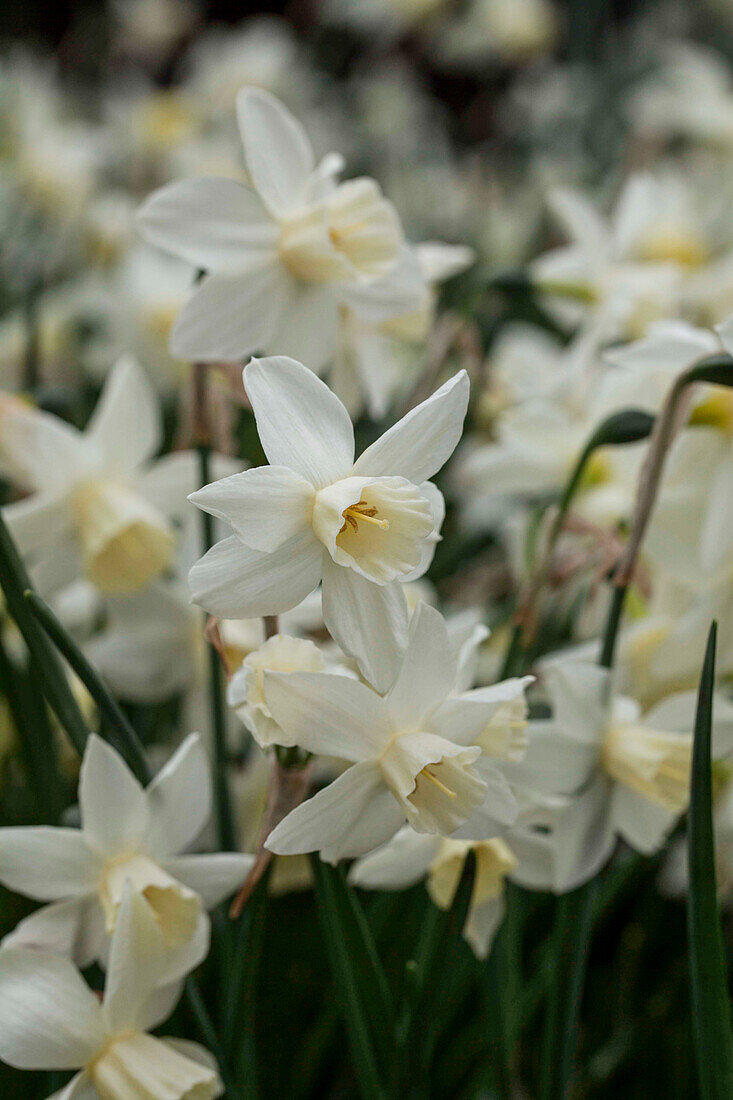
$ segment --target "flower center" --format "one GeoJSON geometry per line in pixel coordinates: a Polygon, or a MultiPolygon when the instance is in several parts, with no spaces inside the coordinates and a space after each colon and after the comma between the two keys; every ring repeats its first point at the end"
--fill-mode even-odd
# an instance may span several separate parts
{"type": "Polygon", "coordinates": [[[376,505],[368,505],[364,500],[360,500],[357,504],[351,505],[342,512],[344,523],[340,530],[340,534],[346,530],[348,523],[352,527],[354,531],[358,532],[358,521],[372,524],[382,530],[389,530],[389,521],[385,519],[377,519],[378,511],[376,505]]]}
{"type": "Polygon", "coordinates": [[[517,866],[517,860],[513,852],[501,839],[475,842],[445,838],[441,843],[439,850],[429,869],[427,888],[433,903],[441,909],[449,909],[457,888],[468,852],[474,850],[476,858],[476,872],[471,901],[471,906],[480,905],[498,897],[503,890],[505,877],[517,866]]]}
{"type": "Polygon", "coordinates": [[[103,593],[122,595],[138,590],[169,567],[176,545],[173,533],[164,519],[146,500],[124,485],[104,479],[91,479],[78,487],[72,499],[72,510],[88,576],[103,593]]]}
{"type": "Polygon", "coordinates": [[[336,564],[350,568],[377,584],[386,584],[411,572],[420,562],[424,542],[434,534],[435,522],[431,505],[418,486],[401,477],[379,477],[371,479],[348,477],[323,488],[315,496],[311,522],[316,536],[325,546],[336,564]]]}
{"type": "Polygon", "coordinates": [[[189,941],[193,935],[199,918],[201,903],[198,895],[171,877],[160,867],[146,856],[134,854],[119,857],[108,861],[104,868],[99,887],[100,901],[104,912],[107,931],[111,935],[114,931],[125,882],[129,881],[133,889],[140,893],[149,906],[169,946],[179,946],[189,941]]]}
{"type": "Polygon", "coordinates": [[[653,803],[675,813],[683,812],[688,803],[692,748],[691,740],[685,736],[661,732],[640,725],[628,723],[611,727],[605,737],[601,757],[603,766],[608,775],[639,793],[653,803]]]}
{"type": "Polygon", "coordinates": [[[698,268],[705,264],[709,256],[709,252],[704,242],[689,231],[670,229],[661,229],[656,232],[649,234],[643,242],[640,251],[640,259],[649,262],[672,262],[691,269],[698,268]]]}
{"type": "Polygon", "coordinates": [[[435,768],[441,766],[432,764],[423,768],[416,779],[416,785],[421,778],[426,779],[432,783],[438,790],[451,799],[457,799],[457,793],[440,780],[435,773],[435,768]]]}
{"type": "Polygon", "coordinates": [[[280,258],[293,276],[302,281],[320,283],[347,282],[366,277],[375,278],[385,275],[397,258],[402,242],[401,231],[397,215],[374,181],[366,179],[357,179],[341,184],[323,200],[293,214],[281,222],[279,248],[280,258]]]}

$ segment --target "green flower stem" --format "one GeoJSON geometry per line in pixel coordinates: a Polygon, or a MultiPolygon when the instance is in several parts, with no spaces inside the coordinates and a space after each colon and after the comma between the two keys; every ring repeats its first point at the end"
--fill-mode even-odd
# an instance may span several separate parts
{"type": "Polygon", "coordinates": [[[257,1100],[262,1094],[257,1068],[256,1030],[258,1025],[257,1000],[257,989],[268,908],[268,883],[272,867],[270,863],[260,880],[234,930],[234,949],[228,986],[225,995],[222,1030],[224,1046],[231,1064],[236,1067],[237,1077],[242,1083],[241,1093],[245,1100],[257,1100]]]}
{"type": "Polygon", "coordinates": [[[438,1037],[437,1006],[431,1004],[436,990],[446,988],[448,967],[455,941],[462,935],[469,912],[476,871],[476,855],[471,849],[466,857],[459,882],[449,910],[442,910],[430,903],[427,908],[415,957],[408,963],[406,991],[397,1027],[397,1041],[398,1049],[396,1095],[426,1095],[420,1091],[427,1077],[438,1037]]]}
{"type": "Polygon", "coordinates": [[[186,1000],[199,1030],[204,1043],[215,1059],[225,1088],[225,1093],[227,1100],[240,1100],[242,1094],[230,1075],[227,1062],[225,1058],[216,1032],[201,992],[198,981],[195,975],[189,975],[185,984],[186,1000]]]}
{"type": "MultiPolygon", "coordinates": [[[[209,668],[209,695],[213,740],[213,763],[216,819],[219,848],[223,851],[236,851],[236,839],[227,772],[226,721],[221,662],[215,646],[207,641],[209,668]]],[[[208,441],[198,443],[200,482],[202,487],[211,482],[210,464],[211,450],[208,441]]],[[[214,544],[214,520],[209,513],[201,511],[202,550],[205,554],[214,544]]]]}
{"type": "MultiPolygon", "coordinates": [[[[541,1100],[565,1100],[572,1074],[575,1053],[582,994],[600,884],[600,875],[580,887],[558,898],[553,932],[552,971],[546,1014],[543,1047],[541,1100]]],[[[599,665],[610,670],[612,666],[626,593],[624,588],[614,588],[603,637],[599,665]]]]}
{"type": "Polygon", "coordinates": [[[552,951],[553,979],[550,986],[543,1044],[541,1100],[567,1100],[577,1042],[578,1022],[589,947],[591,938],[597,882],[597,877],[578,889],[563,895],[557,899],[552,951]]]}

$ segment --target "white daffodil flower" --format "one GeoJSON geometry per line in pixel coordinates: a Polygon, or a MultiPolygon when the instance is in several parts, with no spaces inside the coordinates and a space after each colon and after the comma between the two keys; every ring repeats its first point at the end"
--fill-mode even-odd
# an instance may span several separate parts
{"type": "MultiPolygon", "coordinates": [[[[209,1100],[223,1093],[215,1062],[206,1050],[194,1042],[154,1037],[148,1033],[168,1018],[180,994],[180,960],[168,948],[150,909],[128,885],[123,892],[117,926],[112,942],[103,1000],[89,988],[71,961],[48,952],[8,946],[0,951],[0,1058],[17,1069],[80,1070],[51,1100],[128,1100],[145,1097],[153,1100],[209,1100]]],[[[193,957],[183,973],[202,960],[193,957]]]]}
{"type": "Polygon", "coordinates": [[[729,68],[724,59],[714,51],[688,41],[674,40],[662,45],[660,62],[629,98],[629,110],[635,130],[645,138],[655,141],[681,137],[726,151],[733,146],[733,90],[729,68]]]}
{"type": "Polygon", "coordinates": [[[210,769],[197,734],[190,735],[145,791],[115,750],[93,733],[88,740],[80,775],[79,795],[82,829],[43,827],[9,827],[0,829],[0,881],[10,889],[42,901],[52,902],[21,922],[3,943],[28,945],[71,955],[81,968],[105,957],[109,936],[114,931],[126,882],[146,902],[167,943],[174,946],[208,940],[208,920],[204,907],[212,907],[239,887],[251,867],[253,857],[234,853],[180,854],[194,841],[209,819],[212,804],[210,769]]]}
{"type": "Polygon", "coordinates": [[[235,533],[212,548],[192,569],[189,578],[193,600],[219,618],[248,618],[290,610],[322,581],[324,622],[345,653],[358,659],[365,677],[377,688],[386,691],[400,645],[404,645],[404,599],[400,583],[423,574],[432,558],[444,512],[443,496],[427,479],[440,469],[459,442],[470,387],[464,370],[410,412],[354,460],[353,426],[344,406],[322,381],[298,362],[282,357],[251,361],[244,371],[244,384],[252,404],[263,449],[271,463],[214,483],[189,496],[195,504],[231,525],[235,533]]]}
{"type": "Polygon", "coordinates": [[[326,670],[326,661],[320,650],[312,641],[276,634],[246,656],[238,670],[232,676],[227,687],[227,700],[230,706],[235,708],[244,725],[248,728],[259,745],[263,748],[273,744],[286,745],[293,744],[287,733],[280,728],[268,708],[264,692],[264,677],[266,671],[288,672],[322,672],[326,670]]]}
{"type": "Polygon", "coordinates": [[[487,59],[494,57],[509,65],[526,64],[533,58],[549,53],[558,36],[559,20],[555,7],[546,0],[519,0],[507,6],[499,0],[472,0],[448,28],[435,36],[435,48],[443,60],[459,68],[470,68],[487,64],[487,59]]]}
{"type": "Polygon", "coordinates": [[[354,885],[369,889],[403,890],[424,879],[429,895],[436,906],[446,909],[451,905],[468,852],[473,850],[476,857],[476,873],[464,935],[478,958],[485,958],[504,915],[504,886],[507,878],[529,889],[548,889],[550,885],[545,835],[532,831],[532,821],[546,822],[549,814],[556,813],[567,804],[565,799],[547,798],[531,792],[520,792],[518,822],[500,838],[472,841],[418,833],[408,825],[403,827],[387,844],[354,862],[349,873],[349,879],[354,885]]]}
{"type": "MultiPolygon", "coordinates": [[[[700,384],[690,389],[691,408],[686,429],[672,446],[645,550],[677,579],[703,588],[721,584],[731,573],[730,562],[733,549],[733,509],[730,503],[730,487],[733,482],[733,388],[700,384]]],[[[606,355],[616,370],[604,380],[604,391],[615,406],[629,403],[656,413],[674,381],[682,372],[708,356],[733,351],[733,319],[719,325],[716,333],[681,322],[663,322],[651,327],[645,338],[606,355]]]]}
{"type": "Polygon", "coordinates": [[[176,545],[174,520],[185,506],[185,492],[191,485],[192,453],[182,452],[151,462],[160,445],[162,428],[157,398],[140,367],[131,358],[120,359],[109,375],[92,418],[83,433],[52,415],[33,409],[17,397],[0,397],[0,466],[11,481],[31,494],[3,508],[3,518],[38,576],[41,589],[53,590],[84,573],[103,593],[120,595],[139,589],[172,566],[176,545]]]}
{"type": "MultiPolygon", "coordinates": [[[[516,322],[505,325],[493,344],[488,362],[488,376],[486,386],[477,399],[477,417],[482,425],[493,425],[508,411],[534,400],[553,399],[556,394],[562,399],[562,392],[566,388],[569,376],[575,377],[580,374],[578,357],[568,354],[573,350],[564,348],[558,339],[543,330],[524,323],[516,322]]],[[[578,377],[578,388],[582,380],[578,377]]]]}
{"type": "MultiPolygon", "coordinates": [[[[609,408],[638,407],[657,414],[672,385],[680,373],[700,359],[724,351],[721,341],[711,330],[699,328],[679,320],[663,320],[650,325],[645,336],[638,340],[607,350],[603,357],[615,369],[605,375],[602,384],[604,393],[601,399],[609,408]]],[[[696,387],[692,394],[695,405],[706,404],[712,394],[720,394],[722,387],[696,387]]],[[[708,423],[712,417],[702,409],[702,422],[708,423]]]]}
{"type": "Polygon", "coordinates": [[[341,157],[332,154],[317,166],[310,142],[299,122],[267,91],[247,87],[238,94],[237,113],[251,188],[230,179],[205,178],[174,183],[153,194],[140,210],[140,224],[147,240],[208,272],[184,308],[172,330],[172,354],[187,359],[238,359],[257,351],[300,354],[316,369],[326,364],[335,350],[340,305],[348,304],[368,320],[377,321],[418,308],[425,288],[419,269],[405,245],[398,216],[373,180],[362,178],[337,184],[335,177],[342,165],[341,157]],[[392,294],[361,297],[359,291],[395,268],[400,273],[391,284],[392,294]]]}
{"type": "Polygon", "coordinates": [[[655,578],[652,596],[643,617],[630,623],[621,635],[617,666],[621,690],[636,699],[646,708],[671,693],[696,688],[700,677],[699,655],[704,649],[711,621],[718,622],[716,669],[720,679],[733,675],[733,569],[720,583],[681,584],[661,571],[655,578]]]}
{"type": "MultiPolygon", "coordinates": [[[[416,377],[420,362],[419,351],[423,348],[434,320],[438,285],[469,267],[476,257],[473,250],[465,246],[450,246],[436,241],[415,246],[413,251],[426,285],[421,302],[409,311],[382,321],[362,316],[358,300],[352,309],[346,302],[340,311],[338,343],[328,382],[354,419],[365,408],[371,418],[377,420],[385,416],[392,398],[416,377]]],[[[398,295],[401,269],[397,268],[386,277],[359,291],[360,297],[383,298],[386,302],[398,295]]]]}
{"type": "Polygon", "coordinates": [[[325,673],[265,673],[264,691],[267,705],[276,722],[289,734],[293,743],[311,752],[340,757],[353,763],[340,777],[293,811],[269,835],[266,846],[279,855],[318,850],[329,861],[361,855],[388,841],[407,820],[416,831],[479,840],[498,835],[514,822],[517,812],[516,802],[496,762],[521,756],[525,714],[523,695],[526,679],[514,679],[491,687],[456,694],[457,661],[441,614],[422,603],[411,620],[408,644],[394,682],[384,698],[359,681],[325,673]]]}
{"type": "Polygon", "coordinates": [[[349,871],[349,880],[356,886],[368,889],[389,890],[405,889],[425,879],[428,892],[435,905],[442,909],[449,909],[459,882],[467,853],[473,849],[476,857],[476,872],[467,919],[462,933],[478,958],[485,958],[504,915],[504,880],[517,867],[517,858],[504,839],[497,838],[481,841],[458,840],[418,833],[406,825],[385,845],[355,862],[349,871]]]}
{"type": "MultiPolygon", "coordinates": [[[[487,443],[469,442],[457,458],[454,478],[456,490],[461,494],[468,518],[479,527],[494,523],[502,500],[514,505],[560,491],[564,488],[585,446],[600,421],[587,407],[581,414],[555,400],[536,399],[505,412],[498,421],[496,439],[487,443]]],[[[573,503],[576,512],[591,522],[603,525],[612,524],[628,515],[632,505],[645,445],[640,443],[619,448],[605,447],[597,449],[586,464],[584,475],[573,503]]]]}
{"type": "Polygon", "coordinates": [[[654,197],[656,181],[646,174],[630,177],[620,196],[612,220],[604,220],[585,196],[576,191],[557,189],[550,193],[549,202],[552,212],[569,237],[571,243],[543,254],[531,264],[532,277],[548,295],[548,300],[564,322],[573,323],[590,318],[607,339],[616,336],[641,336],[650,322],[673,315],[678,307],[686,266],[668,252],[669,235],[662,231],[654,244],[657,227],[654,222],[660,208],[654,197]]]}
{"type": "MultiPolygon", "coordinates": [[[[503,767],[510,782],[548,796],[568,797],[568,808],[553,807],[546,822],[551,834],[536,838],[546,849],[553,889],[560,893],[572,889],[593,877],[611,856],[618,835],[641,854],[657,852],[688,805],[696,692],[673,694],[643,716],[634,700],[613,694],[611,672],[581,660],[564,659],[543,665],[543,676],[552,706],[552,718],[529,722],[527,754],[520,764],[503,767]]],[[[725,698],[717,697],[714,710],[713,754],[717,760],[733,751],[733,707],[725,698]]]]}

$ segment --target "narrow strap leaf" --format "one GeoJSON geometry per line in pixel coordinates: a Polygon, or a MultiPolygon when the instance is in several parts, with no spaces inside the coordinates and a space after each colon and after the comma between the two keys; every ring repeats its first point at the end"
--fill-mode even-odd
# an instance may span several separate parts
{"type": "Polygon", "coordinates": [[[71,690],[64,667],[55,649],[37,622],[24,598],[24,593],[33,588],[27,573],[0,511],[0,587],[4,593],[9,611],[16,623],[34,660],[42,691],[79,755],[83,755],[84,749],[89,732],[84,718],[71,690]]]}
{"type": "Polygon", "coordinates": [[[733,1040],[725,954],[718,908],[712,806],[711,740],[716,641],[716,624],[712,623],[700,682],[694,734],[689,821],[689,872],[688,919],[694,1031],[701,1100],[728,1100],[733,1094],[733,1040]]]}
{"type": "MultiPolygon", "coordinates": [[[[386,1028],[391,1033],[388,1017],[370,1021],[364,993],[371,991],[370,1002],[374,1004],[374,986],[378,984],[369,961],[366,975],[364,971],[365,948],[360,942],[361,932],[354,920],[352,908],[345,895],[350,891],[338,869],[325,865],[315,853],[311,858],[311,867],[314,875],[319,918],[321,923],[324,941],[337,991],[343,1011],[360,1092],[364,1100],[385,1100],[386,1096],[375,1051],[375,1040],[384,1042],[386,1028]]],[[[368,960],[372,954],[371,950],[365,953],[368,960]]]]}
{"type": "Polygon", "coordinates": [[[414,1066],[419,1065],[424,1073],[428,1070],[439,1034],[440,1026],[440,1014],[434,1001],[435,989],[443,989],[450,958],[449,946],[462,934],[469,912],[476,871],[476,854],[471,849],[466,857],[459,882],[449,909],[444,911],[429,903],[414,963],[409,972],[410,978],[398,1026],[398,1042],[400,1049],[398,1073],[401,1084],[405,1088],[414,1066]]]}
{"type": "Polygon", "coordinates": [[[557,900],[555,922],[553,933],[552,973],[544,1032],[541,1100],[565,1100],[572,1072],[577,1040],[577,1032],[588,951],[591,936],[598,883],[597,877],[578,889],[563,895],[557,900]]]}
{"type": "Polygon", "coordinates": [[[114,730],[127,763],[142,783],[147,784],[152,777],[144,749],[134,729],[100,677],[51,609],[39,595],[30,589],[24,593],[25,602],[40,625],[53,642],[82,682],[106,719],[114,730]]]}
{"type": "Polygon", "coordinates": [[[59,773],[56,746],[43,695],[38,692],[34,679],[38,675],[32,662],[28,672],[11,662],[0,640],[0,694],[6,698],[12,720],[17,732],[20,751],[27,774],[29,785],[34,792],[39,820],[48,824],[57,824],[64,807],[64,785],[59,773]]]}
{"type": "Polygon", "coordinates": [[[240,1090],[230,1075],[229,1069],[202,994],[196,975],[192,974],[185,980],[185,995],[187,1004],[196,1023],[204,1043],[215,1059],[225,1088],[227,1100],[243,1100],[240,1090]]]}
{"type": "Polygon", "coordinates": [[[222,1019],[223,1042],[229,1059],[237,1071],[237,1076],[242,1082],[241,1093],[244,1100],[256,1100],[261,1094],[257,1068],[257,1056],[256,1031],[258,1016],[256,1008],[258,979],[267,917],[268,885],[272,869],[272,862],[266,869],[238,920],[230,929],[232,942],[231,968],[225,976],[226,982],[222,1019]]]}

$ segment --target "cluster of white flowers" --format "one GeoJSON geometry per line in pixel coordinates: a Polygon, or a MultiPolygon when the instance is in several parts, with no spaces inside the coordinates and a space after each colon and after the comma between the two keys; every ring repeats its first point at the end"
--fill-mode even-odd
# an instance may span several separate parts
{"type": "MultiPolygon", "coordinates": [[[[555,506],[599,424],[629,408],[658,416],[679,375],[709,356],[733,356],[733,238],[704,159],[678,154],[677,142],[714,143],[716,161],[733,147],[733,90],[711,57],[677,46],[625,104],[635,140],[659,145],[657,161],[623,181],[608,218],[598,212],[605,200],[569,186],[547,187],[549,208],[567,242],[539,253],[514,286],[478,268],[482,298],[523,293],[543,325],[512,321],[485,352],[473,320],[437,309],[441,284],[470,270],[477,253],[465,244],[413,243],[399,210],[400,173],[385,172],[394,203],[372,177],[341,178],[352,155],[314,152],[335,131],[321,79],[280,25],[263,22],[237,35],[210,35],[186,56],[184,81],[173,89],[109,95],[99,127],[57,119],[54,75],[15,58],[1,75],[13,89],[9,134],[16,179],[2,190],[0,218],[13,220],[20,192],[54,242],[17,277],[33,316],[11,312],[0,326],[0,474],[8,490],[1,514],[37,587],[117,698],[145,707],[177,698],[179,737],[150,749],[159,771],[145,789],[108,741],[90,734],[79,773],[79,820],[0,828],[0,884],[43,905],[20,922],[0,946],[0,1057],[15,1067],[79,1071],[57,1100],[206,1100],[223,1092],[212,1057],[194,1043],[149,1035],[173,1012],[186,978],[208,955],[211,911],[273,861],[272,890],[311,884],[302,855],[349,861],[348,882],[368,890],[400,890],[423,880],[435,907],[450,908],[469,852],[476,860],[465,938],[484,958],[503,917],[505,883],[561,894],[587,883],[613,859],[619,840],[645,856],[661,850],[688,807],[695,694],[709,622],[720,622],[713,750],[717,762],[733,753],[733,388],[701,382],[685,393],[629,590],[613,669],[598,664],[612,574],[635,521],[648,467],[649,440],[599,446],[587,459],[554,541],[555,506]],[[426,578],[444,538],[490,548],[470,578],[455,567],[438,592],[426,578]],[[206,653],[215,652],[227,679],[225,730],[210,730],[206,653]],[[208,825],[215,804],[209,757],[238,820],[231,846],[208,825]],[[79,973],[95,963],[106,973],[101,1001],[79,973]],[[76,395],[57,414],[43,386],[76,395]],[[235,115],[244,152],[243,171],[232,152],[235,115]],[[512,624],[521,652],[503,663],[512,624]],[[89,381],[103,385],[89,415],[89,381]]],[[[461,5],[354,0],[325,6],[324,18],[357,32],[376,26],[390,40],[410,31],[442,61],[469,70],[490,56],[512,62],[549,50],[560,24],[545,0],[461,5]]],[[[185,36],[183,4],[158,22],[140,4],[119,6],[126,48],[144,53],[185,36]]],[[[719,765],[721,884],[733,883],[733,782],[719,765]]],[[[490,213],[471,240],[478,250],[525,262],[528,242],[517,225],[503,251],[490,213]]],[[[28,655],[3,607],[0,641],[25,670],[28,655]]],[[[471,185],[474,206],[497,188],[456,169],[454,197],[471,185]]],[[[379,86],[362,80],[363,113],[379,112],[379,86]]],[[[11,232],[0,255],[1,279],[18,254],[11,232]]],[[[527,197],[517,190],[501,207],[509,225],[527,197]]],[[[415,135],[386,133],[387,160],[415,135]]],[[[507,120],[526,109],[527,89],[515,88],[507,120]]],[[[569,95],[570,72],[554,72],[556,98],[569,95]]],[[[683,888],[674,850],[666,880],[683,888]]],[[[94,704],[69,677],[91,720],[94,704]]]]}

